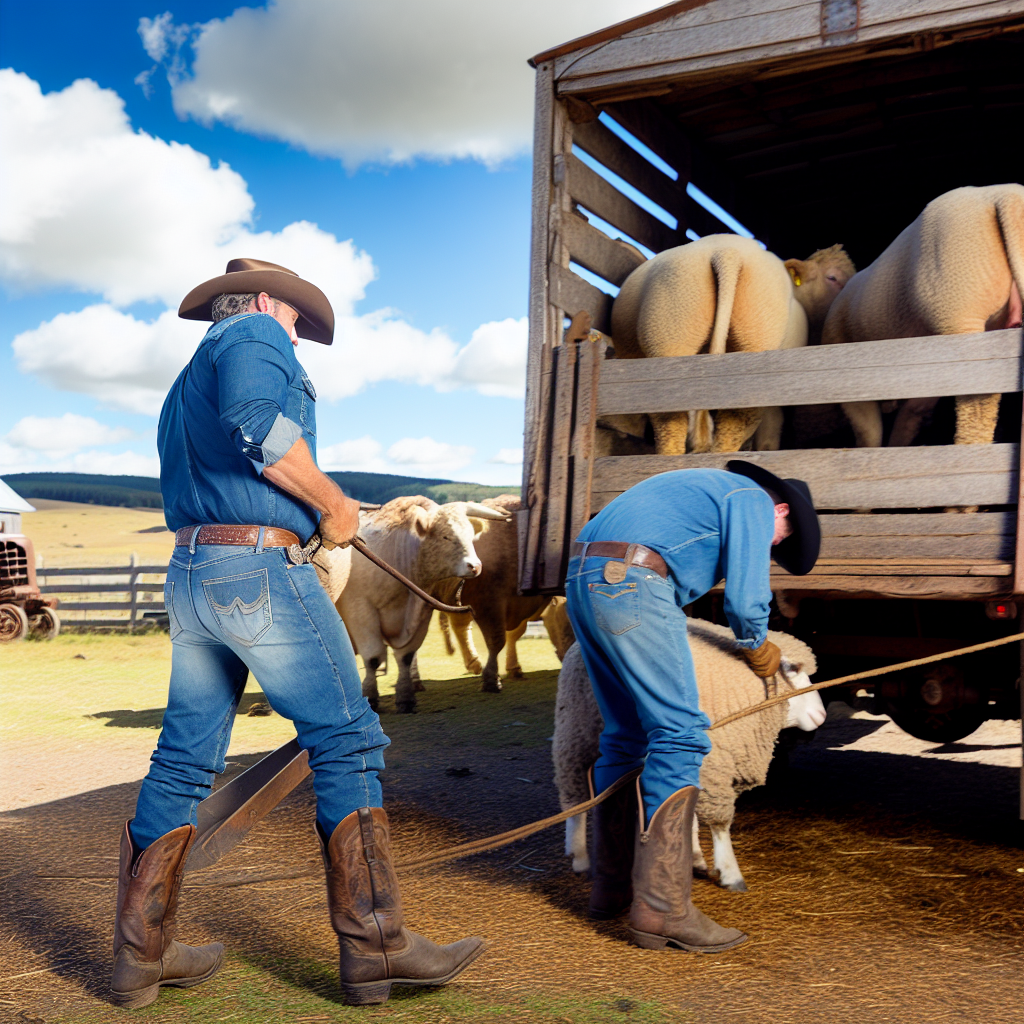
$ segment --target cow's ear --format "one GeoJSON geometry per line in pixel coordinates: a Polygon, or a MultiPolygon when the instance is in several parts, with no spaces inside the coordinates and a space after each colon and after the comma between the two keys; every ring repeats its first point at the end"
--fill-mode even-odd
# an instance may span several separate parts
{"type": "Polygon", "coordinates": [[[478,536],[487,530],[489,524],[485,520],[475,517],[470,516],[468,518],[473,528],[474,535],[478,536]]]}
{"type": "Polygon", "coordinates": [[[412,506],[410,510],[412,517],[411,525],[417,536],[421,539],[425,537],[429,529],[429,518],[427,513],[421,506],[412,506]]]}

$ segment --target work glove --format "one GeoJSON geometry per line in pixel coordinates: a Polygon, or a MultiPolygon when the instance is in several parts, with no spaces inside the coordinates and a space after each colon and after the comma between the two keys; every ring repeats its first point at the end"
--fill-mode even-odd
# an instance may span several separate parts
{"type": "Polygon", "coordinates": [[[770,678],[778,672],[781,660],[781,650],[767,638],[760,646],[754,649],[741,648],[740,651],[754,673],[762,678],[770,678]]]}

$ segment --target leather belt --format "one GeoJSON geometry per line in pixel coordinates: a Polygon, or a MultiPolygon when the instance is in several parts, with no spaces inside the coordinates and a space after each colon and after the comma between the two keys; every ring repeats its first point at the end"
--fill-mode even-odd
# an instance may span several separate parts
{"type": "Polygon", "coordinates": [[[603,557],[625,561],[627,566],[640,566],[651,569],[664,578],[668,577],[668,568],[662,556],[655,551],[640,544],[629,544],[621,542],[592,542],[586,543],[574,542],[571,551],[572,556],[581,555],[581,567],[587,557],[603,557]]]}
{"type": "Polygon", "coordinates": [[[293,545],[301,547],[300,539],[291,531],[279,528],[248,525],[208,524],[197,527],[191,526],[178,529],[175,534],[175,542],[177,546],[204,545],[234,545],[255,547],[258,542],[260,530],[264,530],[263,547],[289,547],[293,545]]]}

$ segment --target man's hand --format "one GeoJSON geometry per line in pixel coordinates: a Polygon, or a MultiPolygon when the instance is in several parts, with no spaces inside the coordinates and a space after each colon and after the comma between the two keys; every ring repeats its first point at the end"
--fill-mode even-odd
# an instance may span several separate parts
{"type": "Polygon", "coordinates": [[[359,502],[345,496],[340,487],[317,467],[304,440],[300,437],[282,458],[264,468],[263,475],[269,482],[293,495],[321,514],[320,533],[324,540],[333,545],[344,545],[351,541],[359,529],[359,502]]]}
{"type": "Polygon", "coordinates": [[[343,496],[341,505],[330,512],[321,514],[320,527],[320,533],[323,540],[331,545],[342,546],[348,544],[357,533],[360,525],[359,518],[360,503],[353,499],[343,496]]]}
{"type": "Polygon", "coordinates": [[[753,649],[740,648],[740,652],[756,675],[762,678],[770,678],[778,672],[781,660],[781,651],[775,644],[766,639],[759,648],[753,649]]]}

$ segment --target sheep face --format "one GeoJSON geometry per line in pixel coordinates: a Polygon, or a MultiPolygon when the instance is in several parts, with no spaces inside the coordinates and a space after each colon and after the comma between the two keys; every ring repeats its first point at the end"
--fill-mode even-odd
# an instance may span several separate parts
{"type": "MultiPolygon", "coordinates": [[[[797,694],[786,703],[787,715],[784,728],[794,727],[806,731],[814,731],[824,723],[826,716],[826,711],[818,691],[807,693],[797,694]]],[[[791,686],[798,691],[811,685],[810,678],[799,664],[783,657],[780,667],[780,671],[791,686]]]]}

